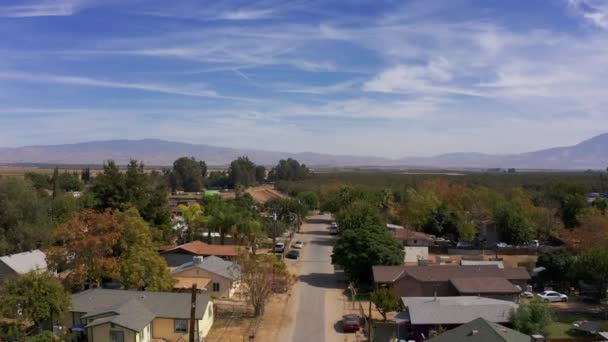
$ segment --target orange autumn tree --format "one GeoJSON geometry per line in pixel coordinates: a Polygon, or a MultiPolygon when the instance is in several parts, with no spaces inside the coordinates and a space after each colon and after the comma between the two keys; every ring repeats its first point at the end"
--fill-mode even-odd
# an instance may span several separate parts
{"type": "Polygon", "coordinates": [[[577,253],[589,249],[608,246],[608,216],[604,215],[596,209],[589,209],[580,219],[581,225],[574,229],[563,229],[561,235],[562,239],[565,241],[568,248],[577,253]]]}
{"type": "Polygon", "coordinates": [[[48,261],[51,269],[60,272],[65,271],[67,275],[65,279],[68,285],[74,288],[84,288],[86,284],[100,285],[103,279],[117,278],[119,274],[119,263],[115,248],[122,233],[122,226],[113,216],[109,210],[101,213],[90,210],[86,210],[77,214],[67,222],[59,226],[53,234],[53,238],[56,243],[48,252],[48,261]]]}

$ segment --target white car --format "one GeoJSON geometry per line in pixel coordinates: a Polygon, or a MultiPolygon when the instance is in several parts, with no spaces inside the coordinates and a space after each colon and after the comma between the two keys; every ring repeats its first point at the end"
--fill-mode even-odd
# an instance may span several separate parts
{"type": "Polygon", "coordinates": [[[331,228],[337,228],[338,227],[336,222],[332,222],[331,224],[331,228]]]}
{"type": "Polygon", "coordinates": [[[536,294],[540,297],[539,298],[546,302],[567,302],[568,300],[568,296],[554,291],[543,291],[543,292],[536,294]]]}
{"type": "Polygon", "coordinates": [[[305,244],[301,241],[296,241],[293,246],[293,248],[298,249],[302,249],[304,245],[305,244]]]}
{"type": "Polygon", "coordinates": [[[279,242],[275,244],[274,248],[274,252],[277,253],[283,253],[285,249],[285,246],[283,242],[279,242]]]}

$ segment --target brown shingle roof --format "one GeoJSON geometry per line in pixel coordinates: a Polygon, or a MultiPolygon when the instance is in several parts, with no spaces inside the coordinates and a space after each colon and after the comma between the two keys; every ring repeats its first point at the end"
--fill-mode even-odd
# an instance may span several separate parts
{"type": "Polygon", "coordinates": [[[385,283],[395,281],[403,275],[406,274],[419,281],[424,282],[435,282],[448,281],[452,278],[496,277],[505,278],[511,280],[524,280],[531,279],[526,269],[521,267],[501,269],[494,265],[471,266],[453,265],[431,265],[427,266],[374,266],[373,270],[375,282],[385,283]]]}
{"type": "Polygon", "coordinates": [[[192,241],[192,242],[177,246],[171,249],[164,250],[160,253],[170,253],[178,251],[182,251],[186,252],[190,254],[202,256],[208,256],[213,255],[223,257],[228,256],[233,257],[238,255],[238,246],[232,245],[212,245],[205,243],[201,241],[192,241]]]}
{"type": "Polygon", "coordinates": [[[409,240],[422,240],[431,241],[433,240],[431,236],[427,234],[410,229],[405,228],[403,229],[396,229],[392,230],[393,234],[395,238],[402,241],[409,240]]]}
{"type": "Polygon", "coordinates": [[[404,266],[373,266],[372,269],[373,275],[375,282],[380,283],[391,283],[397,280],[404,272],[404,266]]]}
{"type": "Polygon", "coordinates": [[[520,292],[510,281],[503,277],[462,277],[460,278],[451,278],[450,282],[461,295],[495,294],[516,294],[520,292]]]}

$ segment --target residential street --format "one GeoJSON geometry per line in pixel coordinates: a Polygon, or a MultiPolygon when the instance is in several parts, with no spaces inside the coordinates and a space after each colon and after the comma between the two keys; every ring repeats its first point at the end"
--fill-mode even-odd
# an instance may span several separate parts
{"type": "Polygon", "coordinates": [[[328,233],[329,221],[332,218],[328,215],[317,215],[308,218],[307,222],[301,227],[301,233],[296,236],[295,240],[305,241],[305,245],[298,266],[298,279],[294,293],[294,299],[291,310],[291,316],[295,319],[290,319],[283,329],[280,335],[284,341],[309,341],[328,342],[347,341],[349,336],[336,331],[336,323],[340,321],[345,309],[345,302],[342,293],[344,286],[334,272],[334,268],[331,262],[332,249],[335,238],[328,233]]]}

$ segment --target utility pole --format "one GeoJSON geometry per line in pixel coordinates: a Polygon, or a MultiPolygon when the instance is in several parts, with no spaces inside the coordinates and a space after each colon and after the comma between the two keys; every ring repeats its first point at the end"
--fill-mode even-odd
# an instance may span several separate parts
{"type": "Polygon", "coordinates": [[[197,287],[196,283],[193,283],[192,287],[191,306],[190,316],[189,329],[189,342],[194,342],[195,340],[195,332],[196,310],[196,305],[197,287]]]}
{"type": "Polygon", "coordinates": [[[371,342],[373,341],[372,330],[372,304],[371,297],[370,295],[369,306],[368,327],[368,341],[371,342]]]}

